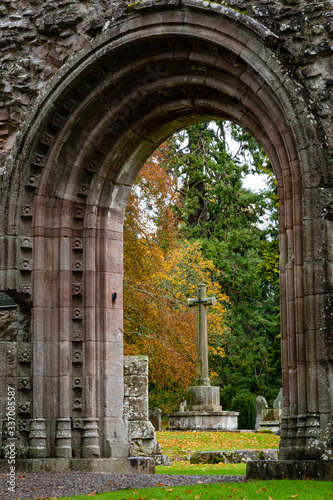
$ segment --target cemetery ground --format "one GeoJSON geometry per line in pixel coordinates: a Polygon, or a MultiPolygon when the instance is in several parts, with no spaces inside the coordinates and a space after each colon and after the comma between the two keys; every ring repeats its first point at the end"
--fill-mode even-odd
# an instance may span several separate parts
{"type": "MultiPolygon", "coordinates": [[[[111,478],[107,475],[100,475],[98,484],[90,480],[91,474],[68,473],[66,476],[61,474],[52,474],[52,491],[42,496],[38,487],[33,487],[29,496],[16,495],[20,500],[31,499],[85,500],[92,498],[100,500],[182,500],[203,499],[222,500],[226,499],[245,500],[283,500],[287,499],[306,500],[320,500],[333,499],[333,483],[316,481],[254,481],[244,482],[246,464],[242,463],[238,464],[190,464],[189,459],[194,452],[199,451],[238,450],[246,449],[259,450],[279,448],[279,437],[269,433],[237,432],[173,432],[163,431],[157,433],[157,439],[161,445],[162,453],[170,456],[173,460],[173,466],[157,466],[155,480],[150,476],[152,488],[140,488],[140,476],[120,476],[111,478]],[[69,480],[73,484],[81,484],[77,491],[83,492],[82,486],[86,486],[85,494],[59,497],[66,492],[69,480]],[[205,482],[210,479],[206,476],[214,476],[215,484],[205,482]],[[179,482],[174,481],[179,474],[179,482]],[[104,484],[100,481],[105,476],[104,484]],[[89,481],[85,484],[85,478],[89,481]]],[[[18,481],[22,484],[29,473],[18,473],[18,481]]],[[[42,482],[46,485],[47,481],[40,476],[42,482]]],[[[150,484],[148,479],[145,484],[150,484]]]]}

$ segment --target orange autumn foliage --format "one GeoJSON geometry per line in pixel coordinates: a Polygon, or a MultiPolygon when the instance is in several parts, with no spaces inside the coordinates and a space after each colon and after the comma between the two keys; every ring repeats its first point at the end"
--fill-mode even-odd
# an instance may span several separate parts
{"type": "Polygon", "coordinates": [[[143,354],[149,356],[149,374],[150,384],[157,388],[166,390],[179,389],[183,390],[194,381],[196,373],[196,312],[186,306],[187,298],[197,296],[197,283],[203,282],[207,283],[207,294],[216,296],[218,300],[217,306],[209,309],[209,325],[210,355],[220,359],[224,356],[225,306],[227,298],[221,291],[218,283],[212,281],[212,274],[217,277],[218,273],[212,262],[204,258],[198,242],[192,243],[178,237],[178,221],[171,206],[179,204],[176,180],[162,167],[171,153],[167,143],[164,143],[149,159],[138,176],[137,182],[130,196],[125,219],[124,234],[124,354],[136,355],[143,354]]]}

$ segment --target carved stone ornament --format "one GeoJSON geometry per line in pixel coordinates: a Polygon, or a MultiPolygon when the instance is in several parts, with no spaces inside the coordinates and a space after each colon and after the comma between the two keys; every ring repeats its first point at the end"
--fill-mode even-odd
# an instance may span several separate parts
{"type": "Polygon", "coordinates": [[[30,420],[28,419],[20,419],[19,422],[19,431],[22,432],[29,432],[30,430],[30,420]]]}
{"type": "Polygon", "coordinates": [[[31,295],[31,284],[21,284],[20,283],[18,292],[27,295],[31,295]]]}
{"type": "Polygon", "coordinates": [[[78,388],[82,389],[82,378],[80,377],[73,377],[72,380],[72,387],[73,389],[78,388]]]}
{"type": "Polygon", "coordinates": [[[32,356],[30,348],[25,348],[19,352],[19,362],[22,363],[30,363],[32,359],[32,356]]]}
{"type": "Polygon", "coordinates": [[[85,168],[89,171],[95,173],[97,171],[98,167],[98,162],[94,160],[90,159],[88,163],[85,168]]]}
{"type": "Polygon", "coordinates": [[[73,429],[83,429],[84,427],[84,420],[80,418],[73,418],[73,429]]]}
{"type": "Polygon", "coordinates": [[[35,153],[32,158],[31,163],[36,166],[41,167],[44,165],[45,160],[45,156],[35,153]]]}
{"type": "Polygon", "coordinates": [[[83,271],[83,262],[81,261],[74,261],[72,264],[72,270],[77,272],[79,271],[83,271]]]}
{"type": "Polygon", "coordinates": [[[33,265],[32,266],[32,261],[29,259],[21,259],[19,263],[19,270],[22,271],[32,271],[33,265]]]}
{"type": "Polygon", "coordinates": [[[27,390],[31,389],[31,379],[28,377],[23,377],[25,378],[20,378],[18,384],[18,388],[22,390],[26,389],[27,390]]]}
{"type": "Polygon", "coordinates": [[[55,127],[60,127],[64,121],[64,118],[60,115],[56,113],[55,113],[51,119],[50,122],[51,124],[57,126],[55,127]]]}
{"type": "Polygon", "coordinates": [[[30,402],[26,402],[24,403],[20,403],[18,406],[18,412],[21,414],[30,414],[31,412],[31,404],[30,402]]]}
{"type": "Polygon", "coordinates": [[[72,312],[72,317],[73,319],[77,319],[79,320],[83,319],[83,310],[80,308],[74,308],[72,312]]]}
{"type": "Polygon", "coordinates": [[[83,196],[87,196],[89,192],[90,188],[90,185],[86,183],[83,183],[79,186],[78,193],[79,194],[83,196]]]}
{"type": "Polygon", "coordinates": [[[21,208],[21,217],[32,217],[33,215],[33,206],[27,205],[22,205],[21,208]]]}
{"type": "Polygon", "coordinates": [[[72,357],[72,361],[74,364],[76,363],[80,364],[83,363],[83,355],[82,351],[76,351],[78,350],[74,351],[73,350],[72,357]]]}
{"type": "Polygon", "coordinates": [[[51,135],[44,132],[41,137],[40,140],[40,142],[48,146],[49,146],[53,143],[54,139],[55,138],[51,135]]]}
{"type": "Polygon", "coordinates": [[[71,111],[76,107],[77,103],[77,102],[70,98],[67,99],[67,100],[62,103],[62,106],[69,111],[71,111]]]}
{"type": "Polygon", "coordinates": [[[81,283],[73,283],[72,286],[72,295],[82,295],[83,293],[83,284],[81,283]]]}
{"type": "Polygon", "coordinates": [[[81,205],[74,205],[73,210],[73,217],[76,218],[84,218],[85,214],[85,206],[81,205]]]}
{"type": "Polygon", "coordinates": [[[80,330],[74,330],[72,333],[72,340],[78,342],[83,340],[83,332],[80,330]]]}
{"type": "Polygon", "coordinates": [[[82,398],[75,398],[73,402],[73,410],[81,410],[83,409],[82,402],[82,398]]]}
{"type": "Polygon", "coordinates": [[[73,241],[72,246],[73,250],[82,250],[83,248],[83,240],[80,238],[74,238],[73,241]]]}
{"type": "Polygon", "coordinates": [[[33,174],[29,174],[26,180],[26,186],[30,187],[34,187],[34,188],[38,187],[40,176],[35,175],[33,174]]]}
{"type": "Polygon", "coordinates": [[[33,246],[33,238],[29,237],[20,237],[19,244],[21,249],[22,248],[32,248],[33,246]]]}

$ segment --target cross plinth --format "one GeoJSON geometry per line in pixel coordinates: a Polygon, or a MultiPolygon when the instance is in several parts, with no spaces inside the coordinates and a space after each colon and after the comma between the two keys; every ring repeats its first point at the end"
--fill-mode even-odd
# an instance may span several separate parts
{"type": "Polygon", "coordinates": [[[198,284],[198,298],[192,299],[193,298],[187,300],[188,306],[192,307],[197,306],[197,373],[196,386],[210,386],[208,362],[208,347],[207,324],[207,316],[206,307],[209,305],[216,305],[216,297],[206,297],[206,284],[198,284]]]}

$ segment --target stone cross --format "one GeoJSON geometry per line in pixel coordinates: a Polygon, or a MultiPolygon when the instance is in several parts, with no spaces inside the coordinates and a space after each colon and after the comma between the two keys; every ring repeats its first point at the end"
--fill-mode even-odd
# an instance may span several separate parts
{"type": "Polygon", "coordinates": [[[208,348],[207,325],[207,318],[206,305],[216,305],[216,298],[214,297],[206,298],[206,284],[198,284],[198,298],[192,299],[188,299],[187,303],[189,307],[197,306],[198,310],[197,317],[197,376],[196,385],[201,386],[210,386],[208,363],[208,348]]]}

